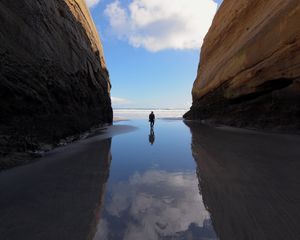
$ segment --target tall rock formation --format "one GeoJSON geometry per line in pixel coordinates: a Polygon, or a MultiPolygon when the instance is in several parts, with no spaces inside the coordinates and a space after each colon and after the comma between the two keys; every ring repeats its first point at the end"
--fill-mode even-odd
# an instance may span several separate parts
{"type": "Polygon", "coordinates": [[[0,143],[2,153],[9,152],[14,144],[20,151],[33,148],[32,143],[36,142],[52,142],[64,137],[87,129],[96,124],[112,122],[112,113],[110,95],[110,86],[109,75],[105,65],[103,50],[97,31],[84,0],[74,0],[20,1],[16,0],[8,1],[0,0],[0,20],[1,24],[0,33],[0,113],[0,128],[1,132],[0,143]]]}
{"type": "Polygon", "coordinates": [[[216,122],[244,127],[248,126],[268,128],[280,127],[296,129],[300,129],[300,16],[300,0],[255,0],[251,1],[245,0],[236,1],[232,0],[224,0],[214,19],[211,27],[205,39],[201,52],[201,57],[197,76],[192,90],[193,102],[191,110],[184,116],[189,119],[210,119],[216,122]]]}

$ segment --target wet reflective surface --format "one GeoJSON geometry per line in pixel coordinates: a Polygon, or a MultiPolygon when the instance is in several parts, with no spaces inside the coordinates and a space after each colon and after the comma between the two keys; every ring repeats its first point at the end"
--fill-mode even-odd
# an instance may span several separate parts
{"type": "Polygon", "coordinates": [[[120,122],[109,131],[53,151],[48,153],[41,161],[0,173],[0,239],[9,240],[28,239],[32,240],[73,239],[92,239],[96,240],[125,239],[151,239],[250,240],[300,240],[300,136],[274,134],[225,128],[212,128],[193,121],[185,122],[178,120],[157,120],[152,130],[146,120],[120,122]],[[122,135],[114,136],[122,131],[122,135]]]}
{"type": "Polygon", "coordinates": [[[191,138],[189,130],[182,121],[166,120],[158,120],[152,130],[146,121],[135,121],[134,125],[140,128],[136,131],[113,139],[112,150],[113,159],[110,169],[110,176],[106,188],[104,204],[95,239],[189,239],[217,239],[216,235],[212,226],[209,213],[205,208],[198,187],[198,179],[196,173],[196,165],[191,152],[191,138]]]}
{"type": "Polygon", "coordinates": [[[192,152],[196,162],[199,182],[199,189],[202,194],[204,202],[211,215],[213,225],[219,238],[223,240],[238,239],[251,239],[255,240],[274,239],[278,240],[291,239],[296,240],[300,238],[300,135],[283,135],[224,128],[219,129],[207,127],[195,122],[186,122],[192,132],[192,152]]]}
{"type": "Polygon", "coordinates": [[[18,240],[22,239],[27,240],[86,239],[92,239],[95,233],[103,200],[103,196],[105,191],[105,184],[108,178],[111,159],[110,151],[111,139],[105,139],[105,140],[74,144],[62,149],[58,149],[45,157],[44,159],[35,163],[15,168],[8,171],[0,173],[0,240],[18,240]]]}

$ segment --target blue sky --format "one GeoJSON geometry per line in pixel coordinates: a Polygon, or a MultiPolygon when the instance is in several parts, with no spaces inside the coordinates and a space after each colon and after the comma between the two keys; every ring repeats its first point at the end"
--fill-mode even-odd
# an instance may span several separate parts
{"type": "Polygon", "coordinates": [[[106,62],[110,75],[112,86],[113,107],[118,108],[134,107],[159,108],[189,108],[192,102],[191,93],[192,85],[195,79],[198,65],[202,39],[207,31],[217,7],[216,2],[220,4],[221,0],[216,1],[210,0],[102,0],[88,0],[91,13],[101,38],[104,49],[106,62]]]}

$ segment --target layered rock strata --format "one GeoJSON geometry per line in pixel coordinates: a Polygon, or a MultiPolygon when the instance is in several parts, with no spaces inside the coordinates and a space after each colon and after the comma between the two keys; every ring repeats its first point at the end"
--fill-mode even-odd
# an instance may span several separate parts
{"type": "Polygon", "coordinates": [[[94,125],[112,122],[112,111],[111,107],[109,74],[106,68],[102,46],[96,29],[84,0],[54,0],[38,1],[0,1],[0,20],[1,24],[0,33],[0,113],[0,143],[2,155],[12,151],[25,151],[29,149],[35,149],[38,142],[52,143],[59,139],[87,129],[94,125]]]}
{"type": "Polygon", "coordinates": [[[216,122],[245,127],[272,128],[276,127],[283,128],[300,129],[300,7],[300,2],[296,0],[276,0],[252,1],[244,0],[238,1],[224,0],[214,19],[211,27],[204,41],[201,52],[201,57],[197,77],[192,88],[193,103],[191,109],[184,117],[190,119],[209,119],[216,122]]]}

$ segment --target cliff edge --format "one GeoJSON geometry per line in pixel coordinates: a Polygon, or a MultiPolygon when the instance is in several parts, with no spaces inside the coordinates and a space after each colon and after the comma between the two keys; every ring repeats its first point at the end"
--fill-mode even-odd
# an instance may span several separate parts
{"type": "Polygon", "coordinates": [[[296,0],[276,0],[252,1],[244,0],[238,1],[224,0],[215,17],[202,47],[198,73],[192,89],[193,103],[191,109],[184,117],[188,119],[208,119],[214,122],[243,127],[247,127],[291,129],[300,129],[300,24],[300,2],[296,0]]]}
{"type": "Polygon", "coordinates": [[[12,151],[22,152],[36,149],[39,143],[53,143],[64,137],[84,131],[95,125],[112,122],[112,113],[110,95],[110,86],[109,75],[105,65],[103,50],[97,31],[84,0],[56,0],[40,1],[0,1],[0,20],[1,24],[0,35],[0,97],[1,101],[0,108],[0,147],[1,157],[12,151]]]}

